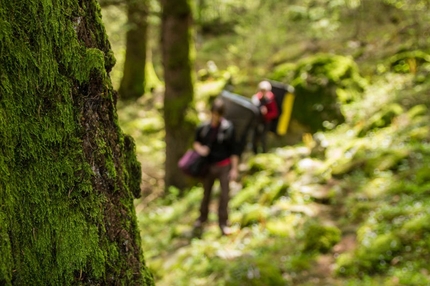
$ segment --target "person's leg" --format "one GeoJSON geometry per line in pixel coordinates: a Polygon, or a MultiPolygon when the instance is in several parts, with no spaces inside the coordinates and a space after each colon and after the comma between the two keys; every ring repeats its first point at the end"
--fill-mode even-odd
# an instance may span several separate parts
{"type": "Polygon", "coordinates": [[[229,165],[227,166],[220,167],[220,174],[219,178],[221,191],[220,192],[219,204],[218,208],[219,224],[222,233],[225,234],[225,229],[228,225],[228,210],[229,194],[230,190],[229,185],[229,173],[231,166],[229,165]]]}
{"type": "Polygon", "coordinates": [[[212,187],[213,187],[216,176],[216,166],[211,165],[209,168],[208,173],[203,179],[203,185],[204,193],[203,198],[201,202],[200,209],[200,216],[197,221],[196,224],[200,224],[206,222],[208,218],[209,209],[209,205],[211,197],[212,187]]]}
{"type": "Polygon", "coordinates": [[[262,148],[262,152],[265,153],[267,152],[267,134],[269,130],[270,126],[270,122],[265,122],[262,127],[261,140],[262,148]]]}
{"type": "Polygon", "coordinates": [[[253,132],[252,135],[252,150],[254,154],[257,154],[258,152],[258,148],[257,144],[258,138],[258,125],[256,125],[252,131],[253,132]]]}
{"type": "Polygon", "coordinates": [[[258,154],[259,145],[261,145],[263,127],[263,123],[259,122],[255,127],[254,129],[253,140],[253,150],[254,154],[258,154]]]}

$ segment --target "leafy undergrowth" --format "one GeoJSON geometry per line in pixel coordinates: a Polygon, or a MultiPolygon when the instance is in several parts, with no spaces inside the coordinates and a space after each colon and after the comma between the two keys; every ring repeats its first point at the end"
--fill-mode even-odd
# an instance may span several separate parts
{"type": "MultiPolygon", "coordinates": [[[[230,202],[230,220],[233,232],[230,236],[221,236],[217,224],[217,186],[214,191],[209,222],[200,238],[193,237],[192,225],[197,216],[203,189],[198,185],[181,196],[177,190],[171,189],[169,193],[150,201],[143,199],[136,204],[146,262],[154,274],[157,285],[401,285],[425,285],[430,283],[430,268],[428,261],[430,250],[430,156],[428,96],[429,86],[415,83],[408,75],[391,75],[368,88],[363,99],[343,107],[347,118],[345,123],[327,132],[304,137],[303,144],[272,149],[270,153],[257,155],[245,154],[242,161],[240,182],[232,183],[232,198],[230,202]]],[[[159,153],[162,148],[158,135],[150,136],[154,142],[145,141],[145,131],[134,135],[142,158],[155,155],[153,151],[143,154],[145,148],[139,144],[151,144],[159,153]]],[[[132,121],[140,127],[151,125],[149,119],[140,118],[132,121]]],[[[130,109],[120,109],[119,114],[134,114],[130,109]]],[[[134,129],[123,121],[127,133],[134,129]]]]}

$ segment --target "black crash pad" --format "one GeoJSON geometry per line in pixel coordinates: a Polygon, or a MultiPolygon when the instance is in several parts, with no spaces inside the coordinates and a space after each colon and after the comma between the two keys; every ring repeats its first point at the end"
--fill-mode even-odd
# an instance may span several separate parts
{"type": "Polygon", "coordinates": [[[250,99],[240,95],[225,90],[221,92],[221,97],[223,100],[226,108],[224,117],[229,120],[233,123],[235,127],[236,141],[240,146],[240,152],[242,153],[248,141],[252,131],[257,123],[259,116],[259,111],[257,107],[252,103],[250,99]]]}

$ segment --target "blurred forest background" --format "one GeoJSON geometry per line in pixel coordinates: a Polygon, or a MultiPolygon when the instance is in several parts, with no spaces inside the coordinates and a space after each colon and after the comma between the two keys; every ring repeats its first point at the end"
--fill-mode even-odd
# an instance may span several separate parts
{"type": "Polygon", "coordinates": [[[123,131],[134,137],[139,159],[142,165],[142,198],[135,202],[146,261],[159,285],[430,285],[430,269],[428,259],[430,252],[430,147],[429,142],[430,0],[212,0],[190,0],[193,21],[191,53],[193,86],[192,107],[199,120],[205,118],[208,102],[227,86],[235,93],[248,97],[255,93],[258,82],[264,78],[294,85],[296,99],[287,136],[270,136],[271,151],[266,154],[253,155],[246,152],[242,157],[240,182],[234,183],[230,211],[233,235],[220,238],[216,222],[215,204],[202,239],[192,239],[191,232],[202,194],[201,186],[192,181],[185,191],[164,184],[165,138],[163,115],[164,78],[161,40],[162,8],[158,1],[148,0],[142,9],[138,1],[100,0],[105,25],[117,62],[111,73],[113,85],[119,91],[118,114],[123,131]],[[132,89],[123,84],[128,32],[144,16],[148,21],[140,26],[147,30],[147,40],[143,46],[145,71],[141,81],[144,87],[129,99],[123,95],[132,89]]]}

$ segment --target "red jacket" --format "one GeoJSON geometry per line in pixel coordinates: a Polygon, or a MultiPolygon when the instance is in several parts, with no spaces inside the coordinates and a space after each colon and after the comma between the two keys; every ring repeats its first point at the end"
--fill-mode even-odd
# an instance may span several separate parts
{"type": "Polygon", "coordinates": [[[274,94],[270,91],[267,91],[265,96],[264,97],[262,92],[260,92],[256,93],[253,97],[252,101],[259,107],[264,106],[267,108],[267,112],[264,116],[264,121],[268,122],[278,117],[279,111],[276,103],[274,94]]]}

